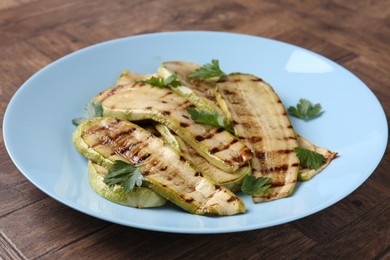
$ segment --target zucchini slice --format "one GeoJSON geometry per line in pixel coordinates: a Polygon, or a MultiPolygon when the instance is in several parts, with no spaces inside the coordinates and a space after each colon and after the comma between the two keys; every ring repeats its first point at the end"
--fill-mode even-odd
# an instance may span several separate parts
{"type": "Polygon", "coordinates": [[[214,80],[201,81],[188,78],[187,75],[200,67],[199,65],[190,62],[176,61],[171,61],[169,62],[163,62],[159,67],[157,71],[158,75],[165,79],[172,75],[177,75],[178,80],[182,83],[182,86],[171,88],[176,94],[187,99],[197,106],[202,108],[204,110],[211,111],[215,111],[220,114],[223,113],[219,107],[216,102],[214,93],[213,88],[216,84],[216,81],[214,80]]]}
{"type": "Polygon", "coordinates": [[[308,181],[320,172],[326,167],[327,167],[332,160],[337,157],[337,153],[329,150],[325,148],[319,147],[315,145],[306,139],[299,135],[297,135],[297,139],[299,147],[307,149],[318,153],[323,155],[324,157],[324,161],[322,165],[318,169],[302,168],[302,166],[299,170],[298,177],[298,181],[308,181]]]}
{"type": "Polygon", "coordinates": [[[123,70],[117,79],[116,84],[117,85],[126,85],[131,84],[139,80],[146,80],[154,76],[157,77],[157,74],[139,74],[132,72],[128,70],[124,70],[124,72],[123,70]]]}
{"type": "Polygon", "coordinates": [[[146,187],[135,187],[131,192],[125,192],[122,187],[123,186],[117,185],[111,186],[111,187],[104,183],[104,175],[109,171],[103,167],[88,160],[88,174],[89,182],[93,190],[98,194],[104,198],[115,203],[131,207],[138,208],[145,208],[158,207],[163,205],[166,203],[166,199],[165,199],[150,189],[146,187]]]}
{"type": "Polygon", "coordinates": [[[227,172],[234,172],[248,161],[252,156],[251,151],[241,142],[234,136],[227,131],[210,126],[196,123],[186,111],[187,107],[194,106],[191,102],[184,98],[179,96],[167,88],[161,88],[152,86],[144,83],[135,82],[129,85],[121,85],[107,89],[98,94],[94,99],[102,104],[104,116],[120,118],[132,121],[150,119],[166,125],[184,140],[208,161],[217,167],[227,172]]]}
{"type": "Polygon", "coordinates": [[[122,160],[134,166],[141,166],[140,171],[146,180],[143,184],[152,190],[190,213],[202,215],[231,215],[245,212],[245,205],[236,195],[227,189],[220,185],[215,184],[199,171],[197,171],[181,156],[169,147],[164,145],[163,141],[140,127],[130,122],[114,118],[102,118],[92,118],[79,125],[73,133],[72,140],[75,147],[80,153],[95,163],[102,165],[107,168],[117,160],[122,160]]]}
{"type": "Polygon", "coordinates": [[[234,192],[238,192],[240,188],[243,179],[246,175],[251,173],[251,169],[249,163],[243,166],[233,173],[228,173],[216,167],[211,164],[200,155],[191,147],[186,144],[183,139],[182,139],[174,133],[169,130],[166,126],[161,124],[157,124],[156,128],[160,133],[165,142],[184,157],[188,161],[196,168],[208,176],[212,180],[217,184],[223,185],[234,192]]]}
{"type": "Polygon", "coordinates": [[[271,178],[270,183],[271,187],[263,194],[259,196],[253,196],[252,198],[255,203],[273,200],[289,196],[292,192],[296,184],[299,165],[299,161],[293,149],[298,146],[297,138],[287,115],[284,107],[279,98],[270,85],[258,78],[252,75],[235,73],[222,78],[218,81],[216,89],[216,98],[221,107],[226,109],[226,113],[232,120],[238,138],[253,151],[254,156],[251,160],[252,172],[255,177],[267,177],[271,178]]]}

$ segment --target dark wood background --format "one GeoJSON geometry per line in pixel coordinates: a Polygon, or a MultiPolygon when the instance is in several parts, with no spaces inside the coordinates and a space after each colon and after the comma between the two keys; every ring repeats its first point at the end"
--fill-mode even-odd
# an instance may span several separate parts
{"type": "MultiPolygon", "coordinates": [[[[125,0],[106,1],[100,0],[0,0],[0,119],[1,123],[8,102],[19,86],[33,74],[56,59],[88,45],[120,37],[152,32],[184,30],[208,30],[236,32],[266,37],[292,43],[319,53],[346,67],[364,81],[380,100],[389,120],[390,108],[390,1],[345,1],[341,0],[317,1],[285,1],[229,0],[225,1],[125,0]]],[[[390,157],[388,148],[381,163],[369,179],[353,193],[338,203],[318,213],[290,223],[260,230],[237,233],[210,235],[191,235],[162,233],[125,227],[93,218],[66,207],[46,195],[32,185],[15,167],[4,148],[3,136],[0,134],[0,259],[55,259],[59,258],[130,259],[181,259],[185,258],[265,259],[316,258],[325,259],[390,259],[390,157]]]]}

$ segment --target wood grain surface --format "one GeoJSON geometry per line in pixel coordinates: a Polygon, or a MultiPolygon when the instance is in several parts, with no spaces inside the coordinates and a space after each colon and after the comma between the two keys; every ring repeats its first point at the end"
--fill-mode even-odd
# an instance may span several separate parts
{"type": "MultiPolygon", "coordinates": [[[[241,0],[190,1],[162,0],[116,0],[112,1],[96,0],[0,0],[0,117],[1,127],[6,107],[13,94],[31,75],[58,58],[92,44],[120,37],[152,32],[187,30],[207,30],[235,32],[266,37],[295,44],[323,55],[347,68],[365,82],[380,100],[389,121],[390,107],[390,1],[368,0],[346,1],[342,0],[314,1],[275,0],[271,1],[241,0]]],[[[389,148],[380,164],[368,180],[349,196],[332,206],[315,214],[293,222],[269,228],[247,232],[209,235],[192,235],[163,233],[138,229],[117,225],[94,218],[67,207],[49,197],[35,187],[17,170],[6,151],[1,133],[0,138],[0,259],[223,259],[390,259],[390,161],[389,148]]]]}

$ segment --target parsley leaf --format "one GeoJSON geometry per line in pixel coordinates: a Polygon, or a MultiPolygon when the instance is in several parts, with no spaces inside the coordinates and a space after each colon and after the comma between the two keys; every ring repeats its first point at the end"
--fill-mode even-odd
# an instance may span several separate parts
{"type": "Polygon", "coordinates": [[[297,147],[293,149],[301,163],[301,167],[306,168],[314,169],[316,170],[321,167],[325,159],[323,155],[313,151],[306,149],[298,147],[297,147]]]}
{"type": "Polygon", "coordinates": [[[92,101],[88,103],[87,103],[84,109],[85,114],[89,117],[79,117],[72,119],[72,124],[76,126],[77,126],[89,118],[96,117],[101,117],[103,114],[103,108],[100,102],[98,101],[92,101]]]}
{"type": "Polygon", "coordinates": [[[144,83],[161,88],[168,87],[172,87],[174,88],[179,86],[183,84],[177,79],[177,75],[175,74],[174,74],[166,78],[166,79],[155,77],[154,76],[147,80],[140,80],[136,82],[139,83],[144,83]]]}
{"type": "Polygon", "coordinates": [[[234,130],[231,124],[226,124],[226,120],[224,116],[215,112],[216,111],[211,112],[204,110],[197,110],[196,108],[189,106],[191,107],[187,107],[186,111],[188,112],[193,120],[198,123],[217,127],[222,128],[228,131],[233,134],[234,134],[234,130]]]}
{"type": "Polygon", "coordinates": [[[321,110],[322,108],[320,104],[318,103],[314,105],[308,100],[306,99],[301,98],[296,106],[297,107],[290,106],[288,109],[289,114],[293,116],[301,119],[308,120],[315,118],[319,116],[323,113],[321,110]]]}
{"type": "Polygon", "coordinates": [[[270,180],[270,178],[266,177],[258,177],[258,178],[252,175],[246,175],[244,178],[241,188],[241,189],[244,194],[251,195],[260,195],[264,193],[271,185],[266,185],[270,180]]]}
{"type": "Polygon", "coordinates": [[[125,192],[129,192],[136,186],[140,187],[144,178],[140,172],[139,168],[131,165],[123,161],[117,160],[110,168],[108,173],[104,177],[104,181],[108,186],[112,186],[116,184],[121,184],[125,192]]]}
{"type": "Polygon", "coordinates": [[[211,62],[204,65],[198,69],[192,72],[187,75],[190,78],[204,78],[202,79],[217,77],[223,77],[227,75],[220,69],[218,60],[213,59],[211,62]]]}

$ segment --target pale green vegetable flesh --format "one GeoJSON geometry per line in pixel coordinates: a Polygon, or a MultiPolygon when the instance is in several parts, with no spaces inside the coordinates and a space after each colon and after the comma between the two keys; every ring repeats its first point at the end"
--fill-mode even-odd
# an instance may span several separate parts
{"type": "Polygon", "coordinates": [[[252,75],[235,73],[223,78],[217,83],[216,92],[217,101],[225,108],[227,113],[233,122],[238,138],[252,150],[254,156],[251,160],[252,172],[255,177],[267,177],[271,178],[271,186],[266,192],[261,195],[252,197],[254,202],[259,202],[273,200],[289,196],[292,192],[296,184],[299,165],[299,161],[293,149],[298,146],[297,139],[284,107],[276,93],[273,91],[272,87],[260,79],[252,75]]]}
{"type": "Polygon", "coordinates": [[[122,160],[134,166],[141,166],[140,171],[146,180],[145,183],[150,189],[187,211],[194,214],[221,215],[232,215],[245,212],[245,206],[241,200],[232,192],[220,185],[216,184],[200,172],[195,170],[183,157],[169,147],[164,145],[163,141],[145,130],[134,124],[127,121],[113,118],[93,118],[84,122],[77,127],[73,134],[73,143],[78,151],[93,162],[99,164],[112,165],[115,160],[122,160]]]}
{"type": "Polygon", "coordinates": [[[88,160],[88,174],[89,182],[94,191],[101,196],[106,199],[119,204],[131,207],[138,208],[145,208],[158,207],[163,205],[166,203],[166,199],[165,199],[150,189],[146,187],[135,187],[131,192],[125,192],[122,186],[117,184],[112,186],[108,186],[104,181],[104,175],[109,171],[103,167],[88,160]]]}
{"type": "Polygon", "coordinates": [[[140,74],[134,73],[130,71],[126,70],[124,70],[124,72],[123,70],[118,78],[117,77],[116,85],[128,85],[138,81],[146,80],[154,76],[155,77],[158,75],[156,74],[140,74]]]}
{"type": "Polygon", "coordinates": [[[297,139],[299,147],[307,149],[318,153],[323,155],[324,156],[324,160],[321,166],[317,169],[303,168],[301,167],[299,170],[298,177],[298,181],[308,181],[320,172],[326,167],[327,167],[332,160],[337,157],[337,153],[331,151],[325,148],[319,147],[315,145],[306,139],[299,135],[297,135],[297,139]]]}
{"type": "Polygon", "coordinates": [[[209,162],[224,171],[232,173],[246,163],[252,156],[251,151],[241,142],[234,136],[227,131],[211,126],[195,123],[185,109],[193,105],[190,101],[177,95],[169,89],[156,87],[147,84],[135,82],[129,85],[120,85],[101,92],[93,100],[102,103],[104,116],[114,117],[132,121],[150,119],[160,123],[164,124],[184,140],[209,162]]]}
{"type": "Polygon", "coordinates": [[[222,113],[222,112],[217,104],[216,105],[214,92],[211,86],[215,86],[215,80],[201,81],[188,78],[187,75],[200,67],[199,65],[189,62],[177,61],[163,62],[158,69],[157,73],[163,78],[167,78],[172,75],[177,75],[178,80],[183,84],[179,87],[171,88],[174,92],[190,101],[198,107],[208,111],[215,111],[218,113],[222,113]]]}
{"type": "Polygon", "coordinates": [[[186,144],[183,139],[178,136],[170,131],[166,126],[161,124],[157,124],[156,127],[160,133],[164,141],[169,145],[176,151],[182,155],[185,159],[193,164],[195,168],[199,170],[208,176],[217,184],[223,185],[234,192],[238,192],[240,189],[240,185],[245,175],[252,173],[249,164],[243,166],[233,173],[228,173],[216,167],[211,164],[201,156],[191,147],[186,144]]]}

